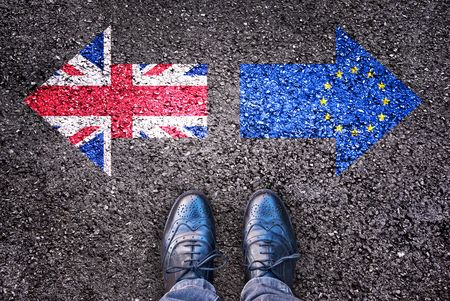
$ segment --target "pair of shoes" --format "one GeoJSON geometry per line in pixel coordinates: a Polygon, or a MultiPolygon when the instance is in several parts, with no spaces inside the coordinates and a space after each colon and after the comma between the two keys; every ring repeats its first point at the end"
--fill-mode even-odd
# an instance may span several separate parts
{"type": "MultiPolygon", "coordinates": [[[[208,200],[203,194],[197,191],[188,191],[177,198],[170,212],[165,226],[162,244],[162,263],[165,292],[169,291],[178,281],[185,279],[195,279],[202,278],[212,283],[214,270],[225,266],[227,262],[226,256],[216,250],[214,217],[208,200]],[[222,263],[218,266],[213,262],[217,259],[221,259],[222,263]]],[[[250,197],[244,218],[244,235],[243,247],[247,281],[256,277],[273,277],[280,280],[291,287],[295,276],[295,261],[299,258],[294,231],[287,211],[282,201],[273,191],[265,189],[256,192],[250,197]]]]}

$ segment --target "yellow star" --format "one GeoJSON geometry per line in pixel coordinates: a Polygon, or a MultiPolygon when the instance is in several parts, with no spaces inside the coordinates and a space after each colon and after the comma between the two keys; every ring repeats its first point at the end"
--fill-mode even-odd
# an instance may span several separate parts
{"type": "Polygon", "coordinates": [[[324,88],[328,90],[331,89],[332,85],[328,82],[324,84],[324,88]]]}
{"type": "Polygon", "coordinates": [[[374,128],[374,125],[373,127],[370,123],[367,128],[368,133],[369,132],[372,132],[374,128]]]}
{"type": "Polygon", "coordinates": [[[378,85],[379,89],[384,90],[385,86],[386,85],[382,82],[381,81],[378,85]]]}
{"type": "Polygon", "coordinates": [[[343,73],[339,70],[336,72],[336,77],[338,78],[342,78],[343,73]]]}
{"type": "Polygon", "coordinates": [[[383,105],[388,105],[390,101],[390,100],[385,97],[383,100],[383,105]]]}
{"type": "Polygon", "coordinates": [[[374,73],[371,71],[370,70],[367,74],[368,79],[369,78],[373,78],[374,73]]]}
{"type": "Polygon", "coordinates": [[[327,121],[331,119],[331,115],[328,113],[326,113],[326,115],[324,117],[325,120],[327,121]]]}
{"type": "Polygon", "coordinates": [[[384,121],[386,116],[384,114],[380,113],[378,116],[379,121],[384,121]]]}
{"type": "Polygon", "coordinates": [[[351,73],[355,74],[358,73],[359,69],[359,68],[355,66],[351,68],[351,73]]]}
{"type": "Polygon", "coordinates": [[[355,127],[351,132],[352,134],[352,136],[357,136],[358,134],[358,132],[355,127]]]}
{"type": "Polygon", "coordinates": [[[327,103],[327,101],[323,96],[321,100],[320,101],[321,106],[322,105],[326,105],[327,103]]]}
{"type": "Polygon", "coordinates": [[[335,129],[337,132],[342,132],[343,128],[342,125],[337,125],[335,129]]]}

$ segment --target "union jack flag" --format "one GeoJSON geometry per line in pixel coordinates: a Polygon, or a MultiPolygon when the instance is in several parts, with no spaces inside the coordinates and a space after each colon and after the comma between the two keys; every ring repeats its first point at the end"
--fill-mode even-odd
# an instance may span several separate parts
{"type": "Polygon", "coordinates": [[[111,28],[98,35],[73,58],[52,75],[50,79],[24,100],[28,105],[61,133],[93,162],[108,174],[111,175],[111,139],[124,138],[186,138],[190,137],[205,138],[207,133],[207,64],[119,64],[111,65],[111,28]]]}

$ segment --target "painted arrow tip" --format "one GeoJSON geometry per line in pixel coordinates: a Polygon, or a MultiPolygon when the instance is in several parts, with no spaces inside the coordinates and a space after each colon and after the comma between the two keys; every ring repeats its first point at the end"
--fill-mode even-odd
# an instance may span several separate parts
{"type": "MultiPolygon", "coordinates": [[[[85,86],[106,85],[110,82],[111,54],[111,27],[108,27],[93,38],[71,59],[58,70],[40,87],[24,100],[30,107],[63,135],[68,138],[69,142],[75,146],[96,166],[109,175],[111,175],[111,133],[109,117],[93,114],[85,114],[77,116],[69,112],[57,113],[58,109],[67,105],[68,101],[60,101],[70,94],[67,90],[85,86]]],[[[86,96],[88,99],[89,92],[86,96]]]]}
{"type": "Polygon", "coordinates": [[[336,174],[339,175],[343,172],[372,146],[381,139],[398,124],[421,103],[421,99],[359,44],[355,41],[342,29],[338,27],[336,31],[336,69],[343,74],[341,78],[335,78],[333,82],[334,96],[342,100],[341,107],[335,114],[340,131],[336,131],[336,174]]]}

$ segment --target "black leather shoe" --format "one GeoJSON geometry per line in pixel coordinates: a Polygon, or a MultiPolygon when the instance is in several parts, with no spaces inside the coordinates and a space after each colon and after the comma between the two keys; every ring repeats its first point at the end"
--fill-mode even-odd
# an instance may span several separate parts
{"type": "Polygon", "coordinates": [[[215,228],[213,214],[208,200],[202,193],[194,191],[188,191],[179,196],[172,207],[165,225],[162,243],[162,266],[163,270],[165,291],[169,291],[174,284],[183,279],[190,279],[203,278],[210,282],[213,280],[213,270],[225,265],[227,260],[224,255],[216,251],[215,240],[215,228]],[[214,259],[219,257],[223,258],[223,262],[222,266],[214,267],[214,259]]]}
{"type": "Polygon", "coordinates": [[[264,189],[256,191],[250,198],[247,207],[244,219],[244,240],[243,245],[247,279],[251,279],[257,277],[273,277],[283,281],[291,288],[295,277],[295,267],[296,261],[300,256],[297,251],[295,235],[288,213],[283,203],[277,195],[271,190],[264,189]]]}

